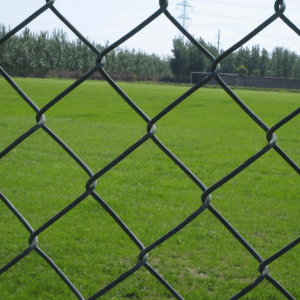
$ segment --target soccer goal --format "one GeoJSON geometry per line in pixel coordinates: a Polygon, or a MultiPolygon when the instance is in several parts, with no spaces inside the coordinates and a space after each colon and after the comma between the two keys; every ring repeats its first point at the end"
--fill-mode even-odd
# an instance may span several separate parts
{"type": "MultiPolygon", "coordinates": [[[[236,86],[236,89],[238,89],[239,83],[239,74],[233,73],[219,73],[219,74],[223,81],[224,80],[226,84],[232,86],[236,86]]],[[[190,87],[191,85],[196,83],[203,79],[205,76],[210,74],[212,73],[206,72],[191,72],[190,77],[190,87]]]]}

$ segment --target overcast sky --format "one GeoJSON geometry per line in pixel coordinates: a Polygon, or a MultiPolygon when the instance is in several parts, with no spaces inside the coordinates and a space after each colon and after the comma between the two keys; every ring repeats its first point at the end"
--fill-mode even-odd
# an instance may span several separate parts
{"type": "MultiPolygon", "coordinates": [[[[188,15],[191,20],[188,28],[191,34],[217,46],[217,35],[220,28],[220,47],[226,50],[269,17],[274,13],[274,0],[188,0],[188,4],[193,7],[188,9],[188,15]]],[[[56,0],[54,6],[85,36],[91,40],[103,45],[107,40],[111,44],[135,27],[158,9],[158,0],[113,0],[109,1],[101,0],[56,0]]],[[[177,29],[163,14],[160,17],[123,45],[131,49],[140,49],[149,53],[155,53],[161,55],[172,55],[172,39],[180,34],[177,29]]],[[[265,48],[270,51],[277,46],[282,46],[300,54],[300,37],[279,19],[245,45],[250,47],[255,44],[260,44],[261,48],[265,48]]],[[[45,4],[45,0],[0,0],[0,23],[13,28],[30,15],[45,4]]],[[[69,40],[76,38],[59,19],[49,9],[27,26],[33,31],[38,32],[46,30],[51,32],[56,28],[62,29],[68,33],[69,40]]],[[[293,21],[300,28],[300,0],[286,0],[286,10],[285,15],[293,21]]],[[[178,5],[184,0],[169,0],[168,10],[174,17],[178,17],[182,12],[182,6],[178,5]]]]}

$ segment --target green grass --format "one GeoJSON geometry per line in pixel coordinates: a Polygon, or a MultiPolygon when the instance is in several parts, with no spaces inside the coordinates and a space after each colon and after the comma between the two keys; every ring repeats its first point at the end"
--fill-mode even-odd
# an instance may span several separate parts
{"type": "MultiPolygon", "coordinates": [[[[234,102],[223,90],[202,88],[157,122],[156,136],[208,187],[227,174],[267,144],[265,134],[234,102]]],[[[98,180],[96,191],[114,210],[146,246],[170,230],[201,206],[201,190],[167,157],[150,140],[98,180]]],[[[148,262],[165,277],[186,300],[199,299],[228,299],[259,276],[257,261],[242,247],[209,211],[204,211],[198,218],[149,254],[148,262]]],[[[265,259],[299,236],[299,177],[273,149],[222,187],[212,193],[212,204],[265,259]]],[[[103,209],[89,196],[70,212],[39,235],[39,245],[54,261],[87,298],[136,264],[139,250],[103,209]]],[[[87,81],[52,108],[46,113],[47,125],[96,173],[145,134],[147,125],[106,82],[87,81]]],[[[88,177],[72,159],[43,131],[39,130],[0,161],[0,189],[30,223],[35,230],[83,193],[88,177]]],[[[0,276],[0,299],[77,299],[50,267],[33,251],[16,265],[0,276]]],[[[0,77],[0,151],[35,124],[35,114],[4,79],[0,77]]],[[[300,105],[299,95],[294,93],[235,90],[239,97],[270,127],[300,105]]],[[[151,119],[155,115],[186,91],[188,87],[176,86],[120,83],[121,87],[151,119]]],[[[174,299],[143,267],[100,299],[174,299]]],[[[0,268],[28,247],[29,234],[4,204],[0,201],[0,229],[1,233],[0,268]]],[[[270,274],[282,283],[296,298],[300,298],[299,245],[269,266],[270,274]]],[[[37,79],[14,79],[40,108],[71,84],[71,80],[37,79]]],[[[299,137],[300,119],[297,117],[276,132],[278,144],[300,165],[299,137]]],[[[286,299],[271,285],[265,281],[242,299],[286,299]]]]}

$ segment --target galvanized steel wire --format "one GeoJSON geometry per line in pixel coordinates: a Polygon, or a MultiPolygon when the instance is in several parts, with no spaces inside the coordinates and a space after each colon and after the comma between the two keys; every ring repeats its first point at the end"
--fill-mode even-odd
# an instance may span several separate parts
{"type": "Polygon", "coordinates": [[[293,170],[300,174],[300,168],[277,144],[276,131],[300,113],[300,107],[270,128],[230,89],[218,74],[222,60],[239,48],[276,20],[281,19],[287,26],[287,30],[291,29],[300,37],[300,30],[284,14],[286,7],[284,0],[276,0],[274,7],[276,12],[241,40],[217,57],[213,56],[204,46],[198,43],[190,33],[185,30],[169,12],[167,0],[160,0],[158,10],[143,22],[130,32],[101,52],[84,37],[54,6],[55,0],[47,0],[45,5],[15,28],[0,39],[0,46],[15,34],[44,12],[50,10],[83,42],[97,55],[95,66],[64,91],[43,107],[39,108],[20,88],[4,69],[0,67],[0,73],[26,103],[35,111],[37,124],[0,152],[0,160],[38,130],[42,130],[46,133],[85,171],[89,178],[85,185],[85,189],[79,197],[36,230],[32,227],[7,197],[0,190],[0,199],[19,220],[29,233],[29,246],[11,261],[0,267],[0,275],[6,272],[32,251],[36,251],[60,277],[71,290],[78,299],[85,299],[78,289],[60,269],[55,263],[38,245],[38,235],[66,214],[82,201],[86,199],[90,194],[114,220],[140,250],[137,264],[96,293],[87,299],[97,299],[143,267],[147,269],[176,299],[184,299],[147,261],[149,253],[184,227],[206,210],[210,211],[257,261],[259,274],[255,281],[233,295],[230,299],[239,299],[265,280],[269,281],[278,291],[288,299],[295,299],[269,272],[268,266],[298,244],[300,241],[300,237],[266,259],[262,257],[212,205],[212,193],[261,157],[271,149],[274,149],[293,170]],[[185,100],[193,93],[214,78],[232,99],[252,120],[266,132],[266,145],[254,155],[211,186],[207,187],[155,136],[156,128],[155,123],[176,107],[180,103],[185,100]],[[201,197],[203,204],[183,221],[174,228],[151,244],[146,246],[140,241],[130,229],[95,191],[97,180],[129,155],[150,138],[158,148],[176,164],[203,192],[201,197]],[[185,93],[151,119],[140,109],[110,77],[104,70],[105,62],[105,56],[144,28],[162,14],[174,24],[190,42],[194,44],[211,62],[211,72],[185,93]],[[47,111],[97,71],[101,74],[110,85],[147,124],[147,133],[137,141],[123,153],[95,174],[91,170],[69,147],[66,143],[47,127],[45,115],[47,111]]]}

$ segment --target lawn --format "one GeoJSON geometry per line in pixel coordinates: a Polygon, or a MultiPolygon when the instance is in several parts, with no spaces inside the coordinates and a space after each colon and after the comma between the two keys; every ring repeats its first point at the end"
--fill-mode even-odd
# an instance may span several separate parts
{"type": "MultiPolygon", "coordinates": [[[[156,135],[208,188],[267,145],[266,135],[222,89],[201,88],[156,123],[156,135]]],[[[202,193],[198,186],[149,139],[136,150],[98,179],[96,191],[117,214],[146,247],[151,244],[186,218],[202,205],[201,197],[202,193]]],[[[213,299],[228,299],[259,277],[258,263],[252,256],[209,211],[205,211],[172,237],[150,252],[148,261],[186,300],[213,299]]],[[[272,149],[266,154],[224,185],[212,193],[211,203],[254,248],[265,259],[299,237],[299,175],[272,149]]],[[[137,263],[140,251],[103,208],[89,196],[38,236],[40,249],[47,253],[87,299],[137,263]]],[[[86,81],[45,113],[47,126],[52,130],[96,173],[108,164],[146,134],[147,123],[105,82],[86,81]]],[[[0,190],[20,212],[35,230],[85,192],[85,185],[89,177],[64,150],[40,128],[32,135],[0,160],[0,190]]],[[[71,291],[45,261],[34,251],[0,276],[0,299],[54,299],[58,300],[77,299],[71,291]]],[[[0,152],[21,135],[36,124],[35,113],[4,79],[0,76],[0,152]]],[[[236,90],[237,95],[270,127],[300,106],[300,97],[297,93],[236,90]]],[[[118,83],[128,95],[151,119],[186,91],[189,87],[134,83],[118,83]]],[[[101,297],[101,299],[176,299],[144,267],[101,297]]],[[[0,268],[28,247],[29,232],[0,200],[0,268]]],[[[269,273],[285,287],[296,299],[300,299],[300,248],[297,246],[269,265],[269,273]]],[[[71,84],[72,80],[13,78],[23,91],[41,108],[71,84]]],[[[299,140],[300,121],[299,115],[276,132],[279,146],[300,166],[299,140]]],[[[242,299],[286,299],[266,280],[242,299]]]]}

